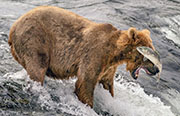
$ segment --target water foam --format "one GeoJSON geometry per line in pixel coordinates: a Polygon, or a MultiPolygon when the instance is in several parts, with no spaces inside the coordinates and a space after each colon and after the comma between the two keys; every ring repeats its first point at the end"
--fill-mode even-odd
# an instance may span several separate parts
{"type": "Polygon", "coordinates": [[[23,82],[28,84],[24,87],[24,91],[30,90],[31,91],[35,94],[39,96],[37,103],[41,104],[41,109],[45,108],[45,109],[53,111],[60,110],[62,113],[67,114],[79,116],[79,115],[86,116],[93,116],[102,115],[127,116],[175,116],[172,112],[169,106],[164,105],[164,103],[157,97],[153,97],[153,95],[147,95],[144,91],[144,90],[139,84],[125,80],[125,79],[120,77],[119,81],[115,80],[114,84],[114,88],[115,96],[111,97],[110,93],[106,90],[100,85],[97,85],[95,90],[94,97],[94,110],[92,109],[88,106],[80,102],[74,93],[73,94],[75,87],[75,83],[76,79],[74,78],[67,80],[64,81],[60,80],[54,80],[46,77],[46,81],[43,87],[39,84],[41,83],[34,82],[29,79],[27,74],[25,70],[22,70],[22,71],[4,76],[15,80],[27,80],[23,82]],[[59,98],[56,102],[53,98],[51,97],[56,97],[55,96],[59,98]]]}
{"type": "Polygon", "coordinates": [[[157,97],[153,97],[153,95],[148,95],[145,93],[143,88],[141,88],[139,84],[133,82],[129,82],[122,78],[119,82],[115,81],[115,86],[114,84],[115,89],[115,91],[114,89],[115,94],[114,98],[111,97],[109,93],[100,86],[99,86],[95,92],[96,92],[97,96],[98,96],[97,101],[103,101],[97,106],[100,107],[105,111],[111,113],[109,114],[124,116],[174,116],[170,108],[170,106],[165,106],[163,102],[157,97]]]}

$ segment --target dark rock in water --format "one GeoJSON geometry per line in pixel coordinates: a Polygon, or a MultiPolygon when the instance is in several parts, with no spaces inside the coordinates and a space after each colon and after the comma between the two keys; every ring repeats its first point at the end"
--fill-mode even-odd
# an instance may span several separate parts
{"type": "Polygon", "coordinates": [[[6,82],[2,82],[0,86],[0,90],[2,94],[0,94],[1,101],[0,103],[0,107],[3,108],[18,110],[18,109],[23,107],[24,108],[29,108],[29,106],[28,106],[30,102],[29,100],[30,96],[31,95],[29,95],[22,90],[22,85],[19,84],[15,82],[10,81],[12,82],[4,81],[6,82]]]}
{"type": "MultiPolygon", "coordinates": [[[[45,107],[42,107],[40,103],[37,103],[39,97],[38,94],[35,94],[30,91],[23,90],[24,86],[24,85],[19,83],[12,80],[7,80],[9,81],[4,81],[0,83],[0,109],[7,110],[7,111],[24,112],[28,113],[28,114],[32,112],[33,111],[37,113],[38,112],[53,112],[45,107]]],[[[58,101],[59,99],[58,97],[54,97],[53,95],[50,96],[53,96],[53,99],[58,101]]],[[[58,112],[58,114],[61,114],[63,112],[58,112]]]]}

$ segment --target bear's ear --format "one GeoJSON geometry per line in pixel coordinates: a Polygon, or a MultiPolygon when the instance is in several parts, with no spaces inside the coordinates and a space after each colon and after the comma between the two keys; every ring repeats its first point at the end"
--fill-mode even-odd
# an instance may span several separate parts
{"type": "Polygon", "coordinates": [[[128,29],[128,37],[133,39],[135,42],[135,37],[137,33],[137,32],[136,28],[131,27],[131,28],[128,29]]]}
{"type": "Polygon", "coordinates": [[[142,32],[148,35],[149,37],[150,35],[150,31],[146,29],[143,29],[142,32]]]}

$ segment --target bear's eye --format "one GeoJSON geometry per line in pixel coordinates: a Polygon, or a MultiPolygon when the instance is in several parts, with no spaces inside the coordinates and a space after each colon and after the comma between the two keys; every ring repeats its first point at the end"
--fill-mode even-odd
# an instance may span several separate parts
{"type": "Polygon", "coordinates": [[[136,62],[139,58],[140,57],[136,56],[134,61],[136,62]]]}

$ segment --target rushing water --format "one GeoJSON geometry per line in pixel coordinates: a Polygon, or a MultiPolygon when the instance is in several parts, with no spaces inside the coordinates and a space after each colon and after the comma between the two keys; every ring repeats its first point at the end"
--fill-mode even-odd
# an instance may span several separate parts
{"type": "Polygon", "coordinates": [[[180,0],[30,0],[0,0],[0,116],[21,116],[19,115],[25,116],[29,115],[38,116],[63,116],[61,115],[69,116],[73,115],[78,116],[80,115],[85,116],[95,116],[102,115],[109,116],[113,115],[118,116],[180,116],[180,32],[180,0]],[[147,76],[143,71],[140,71],[140,76],[137,81],[133,80],[125,70],[125,66],[120,66],[117,70],[119,76],[115,78],[115,96],[113,99],[108,92],[101,87],[101,85],[97,85],[95,90],[94,109],[92,109],[84,104],[81,103],[73,93],[76,77],[66,81],[57,80],[53,80],[47,77],[44,85],[42,88],[38,83],[30,81],[24,69],[12,58],[7,41],[9,30],[14,21],[20,16],[29,10],[40,5],[51,5],[61,7],[67,9],[96,22],[109,23],[120,29],[127,29],[130,27],[135,27],[139,29],[147,28],[151,31],[151,35],[155,48],[159,51],[163,65],[163,69],[160,82],[158,85],[155,79],[147,76]]]}

